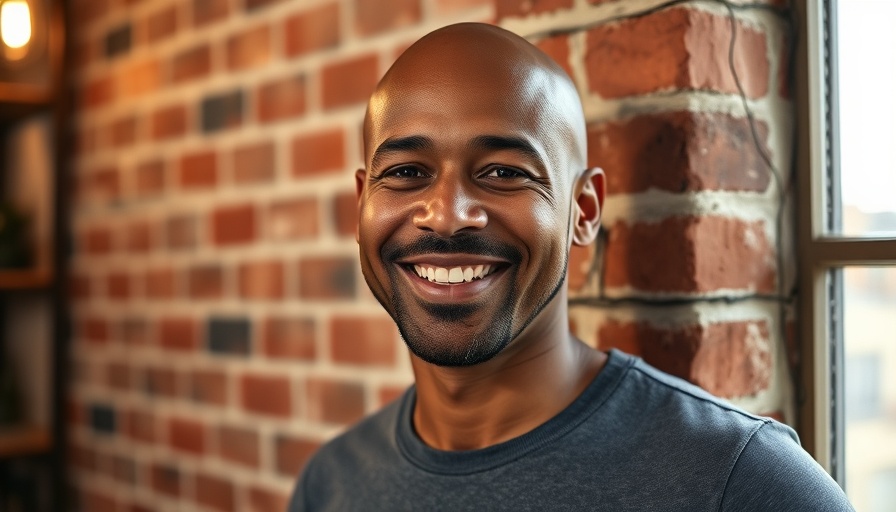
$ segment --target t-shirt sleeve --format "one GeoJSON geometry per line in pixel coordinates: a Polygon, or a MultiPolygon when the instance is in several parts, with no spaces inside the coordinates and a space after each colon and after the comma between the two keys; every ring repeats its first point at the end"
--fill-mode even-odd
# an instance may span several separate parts
{"type": "Polygon", "coordinates": [[[734,465],[727,484],[720,510],[727,512],[767,511],[820,512],[854,511],[841,488],[801,447],[795,433],[789,428],[777,422],[768,422],[758,429],[748,441],[734,465]]]}

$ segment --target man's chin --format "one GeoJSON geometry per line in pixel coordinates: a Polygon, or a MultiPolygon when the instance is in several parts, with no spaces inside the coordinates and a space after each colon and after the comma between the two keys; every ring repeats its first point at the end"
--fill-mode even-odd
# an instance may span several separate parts
{"type": "Polygon", "coordinates": [[[486,320],[479,319],[467,309],[477,310],[473,306],[439,305],[430,307],[438,310],[438,315],[423,314],[427,321],[419,322],[409,318],[403,314],[396,315],[395,320],[403,340],[414,355],[428,363],[445,367],[455,367],[470,366],[482,363],[491,359],[501,352],[511,340],[510,317],[486,320]]]}

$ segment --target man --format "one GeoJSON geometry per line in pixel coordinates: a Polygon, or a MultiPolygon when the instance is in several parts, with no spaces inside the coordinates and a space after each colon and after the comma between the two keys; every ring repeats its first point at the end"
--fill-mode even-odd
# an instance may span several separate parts
{"type": "Polygon", "coordinates": [[[292,500],[291,510],[683,510],[850,510],[842,491],[799,446],[790,428],[738,410],[621,352],[601,353],[568,333],[566,272],[569,247],[595,241],[605,192],[603,171],[586,166],[585,122],[574,84],[552,60],[523,39],[498,27],[461,23],[434,31],[406,50],[381,81],[370,101],[364,125],[365,168],[356,175],[360,211],[358,233],[362,271],[371,290],[395,321],[410,351],[416,383],[403,397],[323,447],[306,467],[292,500]]]}

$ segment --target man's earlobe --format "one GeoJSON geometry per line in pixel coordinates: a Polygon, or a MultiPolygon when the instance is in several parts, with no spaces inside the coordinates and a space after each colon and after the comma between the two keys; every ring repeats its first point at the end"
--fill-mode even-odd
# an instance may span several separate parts
{"type": "Polygon", "coordinates": [[[598,234],[605,193],[605,176],[601,168],[594,167],[587,170],[580,176],[576,186],[577,194],[575,198],[576,205],[574,210],[573,243],[580,246],[586,246],[593,242],[598,234]]]}

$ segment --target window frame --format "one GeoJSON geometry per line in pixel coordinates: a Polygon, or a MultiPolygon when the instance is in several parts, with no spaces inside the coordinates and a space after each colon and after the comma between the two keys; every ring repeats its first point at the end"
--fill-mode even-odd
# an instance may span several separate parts
{"type": "Polygon", "coordinates": [[[837,70],[836,53],[828,51],[836,47],[836,24],[825,25],[828,20],[836,20],[837,0],[800,0],[793,3],[798,22],[794,69],[794,104],[797,129],[796,148],[796,194],[798,286],[799,291],[797,308],[799,331],[800,366],[796,389],[799,435],[806,450],[844,487],[844,446],[843,383],[840,377],[843,368],[842,277],[836,270],[848,266],[896,266],[896,238],[851,237],[834,235],[839,228],[839,140],[836,87],[837,70]],[[828,146],[828,133],[834,142],[828,146]],[[825,79],[826,73],[831,77],[829,84],[825,79]]]}

